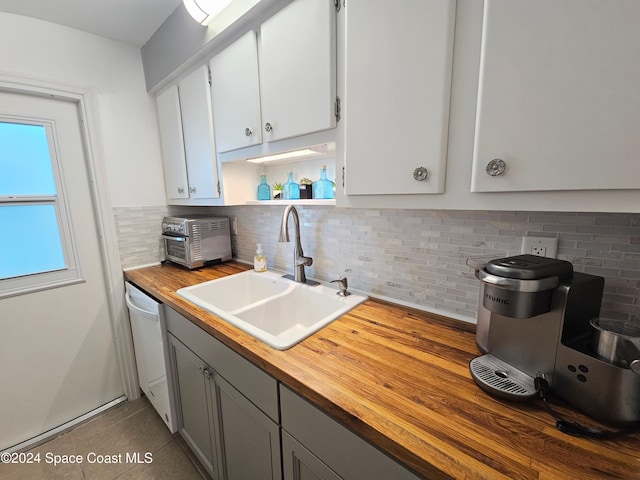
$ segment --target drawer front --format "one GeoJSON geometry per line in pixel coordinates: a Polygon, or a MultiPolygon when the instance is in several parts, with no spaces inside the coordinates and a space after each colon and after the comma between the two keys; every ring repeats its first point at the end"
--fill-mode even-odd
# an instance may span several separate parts
{"type": "Polygon", "coordinates": [[[417,476],[376,448],[328,416],[288,388],[281,384],[280,392],[282,427],[332,470],[346,480],[368,478],[387,478],[397,480],[420,480],[417,476]]]}
{"type": "Polygon", "coordinates": [[[274,421],[279,424],[278,393],[277,381],[268,374],[219,341],[183,316],[170,308],[166,307],[166,315],[167,327],[170,332],[210,366],[274,421]]]}

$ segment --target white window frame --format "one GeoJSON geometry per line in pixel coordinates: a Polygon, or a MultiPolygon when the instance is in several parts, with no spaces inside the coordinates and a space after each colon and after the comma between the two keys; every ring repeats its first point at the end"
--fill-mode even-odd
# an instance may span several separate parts
{"type": "MultiPolygon", "coordinates": [[[[78,254],[73,234],[71,213],[66,200],[66,191],[61,161],[58,137],[54,120],[44,118],[0,115],[0,123],[14,123],[41,126],[45,128],[56,191],[56,195],[46,195],[28,196],[24,195],[6,196],[0,196],[0,206],[40,205],[51,205],[55,207],[65,266],[59,270],[36,273],[22,276],[0,279],[0,298],[4,298],[28,293],[80,283],[85,281],[82,276],[78,254]]],[[[37,232],[13,232],[18,242],[21,235],[37,234],[37,232]]]]}

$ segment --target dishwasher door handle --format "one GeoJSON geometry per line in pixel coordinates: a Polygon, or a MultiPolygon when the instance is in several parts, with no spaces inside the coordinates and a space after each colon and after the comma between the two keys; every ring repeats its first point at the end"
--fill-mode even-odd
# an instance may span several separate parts
{"type": "Polygon", "coordinates": [[[131,309],[131,311],[149,320],[158,321],[159,317],[158,313],[150,312],[139,307],[133,303],[130,296],[128,292],[125,293],[125,298],[127,306],[131,309]]]}

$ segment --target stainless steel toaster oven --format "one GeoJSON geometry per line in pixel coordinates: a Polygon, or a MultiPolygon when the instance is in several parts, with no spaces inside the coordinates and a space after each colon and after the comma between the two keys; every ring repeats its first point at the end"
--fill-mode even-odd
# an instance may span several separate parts
{"type": "Polygon", "coordinates": [[[165,259],[182,265],[190,269],[198,268],[209,263],[226,261],[232,259],[229,217],[195,216],[185,217],[164,217],[162,223],[162,236],[165,248],[165,259]]]}

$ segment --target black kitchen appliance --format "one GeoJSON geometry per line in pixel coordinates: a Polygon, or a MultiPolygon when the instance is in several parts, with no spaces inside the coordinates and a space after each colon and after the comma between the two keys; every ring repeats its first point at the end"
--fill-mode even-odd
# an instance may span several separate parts
{"type": "Polygon", "coordinates": [[[472,376],[478,385],[491,394],[508,399],[527,400],[535,397],[538,392],[536,377],[544,378],[552,392],[595,419],[617,425],[629,425],[640,421],[640,375],[627,365],[613,362],[599,355],[593,344],[594,330],[590,322],[599,316],[604,283],[603,277],[574,272],[571,262],[530,255],[519,255],[482,262],[470,259],[467,263],[475,269],[476,276],[481,282],[476,339],[478,346],[485,354],[472,360],[469,365],[472,376]]]}

